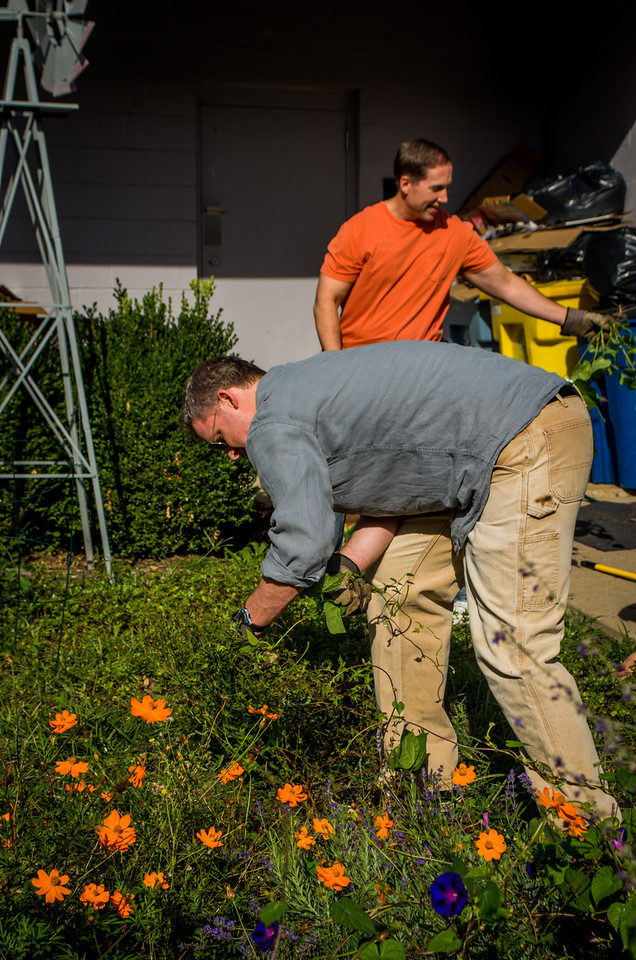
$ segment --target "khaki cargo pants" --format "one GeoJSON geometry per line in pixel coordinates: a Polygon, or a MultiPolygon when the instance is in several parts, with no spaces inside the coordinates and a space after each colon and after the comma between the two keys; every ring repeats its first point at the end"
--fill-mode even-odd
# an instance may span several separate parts
{"type": "MultiPolygon", "coordinates": [[[[512,728],[514,739],[524,742],[527,756],[547,764],[556,775],[570,782],[560,789],[570,801],[594,800],[598,816],[611,816],[616,802],[600,789],[598,758],[574,679],[557,660],[562,637],[569,587],[574,524],[590,473],[593,449],[590,419],[579,395],[553,399],[502,451],[493,470],[489,499],[466,544],[463,558],[452,553],[448,514],[406,517],[389,547],[368,575],[383,594],[374,593],[368,613],[378,709],[390,717],[394,700],[404,702],[404,718],[411,729],[428,731],[429,771],[440,771],[446,787],[457,764],[457,738],[443,705],[448,665],[453,600],[465,577],[472,640],[478,664],[512,728]]],[[[387,750],[399,735],[399,726],[389,724],[384,742],[387,750]]],[[[542,790],[547,781],[528,768],[535,789],[542,790]]]]}

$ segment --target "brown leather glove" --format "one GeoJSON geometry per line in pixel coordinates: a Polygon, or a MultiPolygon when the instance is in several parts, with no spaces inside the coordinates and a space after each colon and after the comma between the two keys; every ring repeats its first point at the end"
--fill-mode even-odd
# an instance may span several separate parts
{"type": "Polygon", "coordinates": [[[330,557],[327,564],[326,573],[330,575],[344,574],[340,587],[325,594],[331,600],[345,607],[344,613],[348,615],[354,613],[363,613],[367,610],[372,593],[370,585],[366,582],[357,565],[350,559],[337,552],[330,557]]]}
{"type": "Polygon", "coordinates": [[[580,310],[572,308],[568,308],[566,312],[566,318],[561,328],[561,335],[568,337],[582,337],[590,343],[599,331],[604,327],[608,320],[606,316],[598,313],[580,310]]]}

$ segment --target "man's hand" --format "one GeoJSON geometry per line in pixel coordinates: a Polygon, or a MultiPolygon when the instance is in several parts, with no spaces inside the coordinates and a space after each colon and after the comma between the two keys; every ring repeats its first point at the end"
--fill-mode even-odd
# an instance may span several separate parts
{"type": "Polygon", "coordinates": [[[324,594],[331,600],[345,607],[345,614],[349,615],[353,613],[363,613],[367,610],[371,596],[371,587],[365,580],[356,564],[348,558],[336,552],[330,558],[327,564],[326,573],[334,576],[342,574],[343,578],[340,586],[334,590],[324,594]]]}
{"type": "Polygon", "coordinates": [[[255,637],[259,638],[266,632],[267,628],[254,624],[246,607],[242,607],[236,613],[232,615],[233,628],[236,633],[241,635],[245,639],[249,640],[255,637]]]}
{"type": "Polygon", "coordinates": [[[569,337],[581,337],[590,342],[592,341],[599,331],[601,331],[608,321],[608,317],[598,313],[580,310],[572,308],[568,308],[566,312],[566,318],[561,328],[561,335],[569,337]]]}

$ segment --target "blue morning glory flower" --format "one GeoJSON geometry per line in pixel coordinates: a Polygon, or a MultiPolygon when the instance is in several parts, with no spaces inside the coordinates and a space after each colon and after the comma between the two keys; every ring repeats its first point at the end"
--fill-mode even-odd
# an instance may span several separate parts
{"type": "Polygon", "coordinates": [[[448,917],[459,915],[468,902],[468,893],[461,877],[458,873],[450,871],[437,877],[431,885],[430,892],[433,909],[441,916],[448,917]]]}
{"type": "Polygon", "coordinates": [[[278,932],[278,922],[275,922],[267,927],[263,922],[259,921],[256,926],[253,932],[250,936],[255,946],[264,951],[270,950],[273,946],[278,932]]]}

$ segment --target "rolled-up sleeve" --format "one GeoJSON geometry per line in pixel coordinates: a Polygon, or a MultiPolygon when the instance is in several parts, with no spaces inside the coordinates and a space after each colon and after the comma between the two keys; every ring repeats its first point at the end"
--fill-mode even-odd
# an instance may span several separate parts
{"type": "Polygon", "coordinates": [[[335,517],[333,511],[333,497],[327,461],[316,437],[310,430],[296,424],[265,421],[249,434],[247,453],[258,474],[262,487],[269,494],[274,506],[270,529],[271,546],[261,568],[262,575],[284,584],[305,588],[317,582],[324,573],[327,561],[333,550],[335,531],[335,517]]]}

